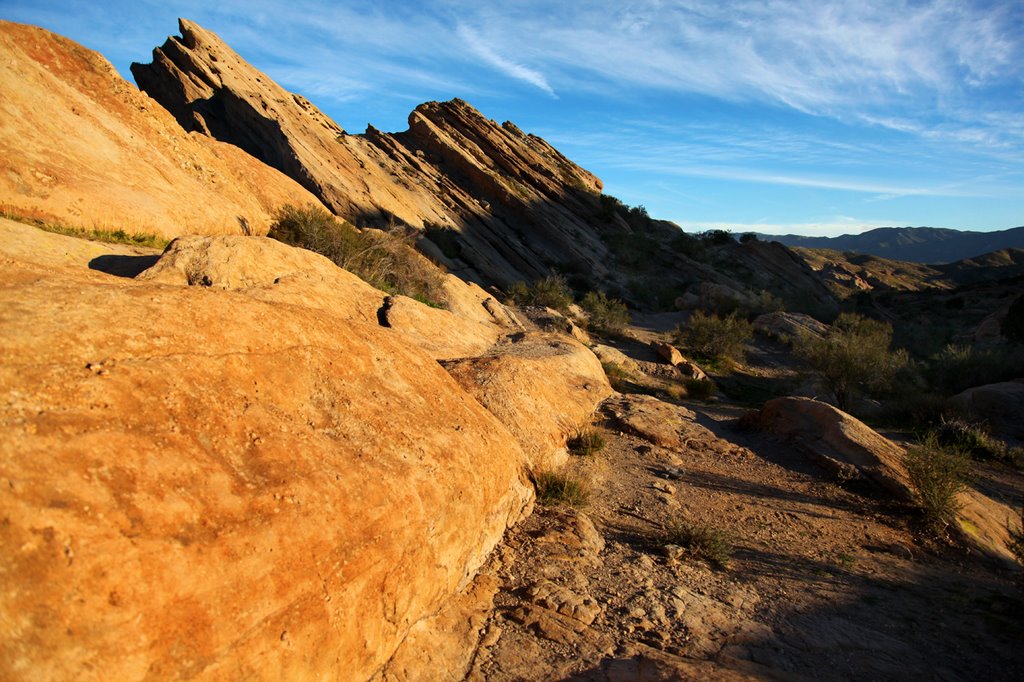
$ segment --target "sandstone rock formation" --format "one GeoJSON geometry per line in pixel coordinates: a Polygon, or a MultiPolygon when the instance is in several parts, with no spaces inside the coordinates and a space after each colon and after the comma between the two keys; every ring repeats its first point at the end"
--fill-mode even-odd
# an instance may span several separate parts
{"type": "Polygon", "coordinates": [[[538,278],[551,266],[575,260],[599,274],[605,271],[606,248],[585,220],[595,212],[601,182],[537,137],[525,134],[510,122],[499,127],[461,100],[425,103],[411,113],[407,132],[390,134],[369,127],[364,135],[349,134],[302,96],[288,92],[246,62],[213,33],[185,19],[179,20],[180,37],[172,37],[154,51],[152,64],[132,64],[132,71],[140,87],[171,111],[183,127],[235,145],[300,182],[339,215],[359,225],[380,225],[396,220],[418,228],[450,229],[457,238],[459,251],[446,259],[456,272],[467,277],[501,285],[538,278]]]}
{"type": "Polygon", "coordinates": [[[186,134],[163,108],[122,79],[108,61],[99,54],[43,29],[0,21],[0,90],[4,93],[0,103],[0,207],[9,212],[74,226],[159,234],[167,237],[198,233],[265,233],[275,208],[284,203],[318,203],[317,199],[295,182],[235,147],[203,136],[186,134]]]}
{"type": "Polygon", "coordinates": [[[786,312],[773,312],[758,316],[752,323],[753,329],[771,338],[778,339],[788,338],[794,340],[806,335],[811,337],[822,338],[829,331],[829,326],[806,314],[786,312]]]}
{"type": "Polygon", "coordinates": [[[613,392],[600,363],[591,351],[570,338],[539,334],[519,334],[484,355],[445,363],[446,368],[465,390],[501,420],[516,438],[526,453],[531,470],[535,472],[559,468],[567,458],[565,447],[567,437],[588,420],[601,401],[613,392]]]}
{"type": "Polygon", "coordinates": [[[983,422],[997,435],[1005,439],[1024,440],[1024,378],[1012,381],[986,385],[968,389],[953,397],[951,402],[969,418],[983,422]]]}
{"type": "MultiPolygon", "coordinates": [[[[790,440],[809,457],[842,478],[867,478],[902,500],[909,502],[916,498],[904,462],[905,452],[903,448],[882,436],[855,418],[827,404],[806,398],[784,397],[768,401],[756,417],[762,429],[790,440]]],[[[970,489],[958,494],[959,510],[957,514],[955,528],[968,543],[990,555],[1011,563],[1013,559],[1008,547],[1007,521],[1015,512],[1004,495],[990,496],[981,490],[970,489]]]]}
{"type": "Polygon", "coordinates": [[[506,529],[530,504],[525,455],[505,426],[460,389],[436,362],[393,331],[368,320],[355,283],[327,300],[327,261],[267,240],[210,238],[204,244],[184,239],[148,277],[133,281],[62,264],[53,250],[40,256],[41,265],[4,257],[0,312],[0,467],[6,490],[0,568],[10,589],[0,605],[3,630],[2,676],[48,678],[239,677],[321,677],[341,674],[364,679],[379,671],[408,632],[466,583],[506,529]],[[208,258],[189,288],[186,252],[208,258]],[[295,252],[293,261],[274,262],[281,249],[295,252]],[[304,306],[303,281],[312,295],[304,306]]]}
{"type": "Polygon", "coordinates": [[[883,487],[899,499],[909,501],[913,499],[913,492],[902,459],[904,450],[879,434],[859,420],[832,406],[809,398],[783,397],[767,401],[758,416],[763,429],[792,441],[810,457],[841,477],[852,478],[864,477],[883,487]]]}

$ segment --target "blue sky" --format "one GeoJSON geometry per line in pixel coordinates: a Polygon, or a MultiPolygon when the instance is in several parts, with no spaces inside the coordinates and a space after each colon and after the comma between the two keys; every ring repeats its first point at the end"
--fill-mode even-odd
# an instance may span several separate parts
{"type": "Polygon", "coordinates": [[[150,61],[152,48],[177,31],[176,17],[188,17],[220,35],[245,58],[287,88],[305,95],[350,132],[362,132],[368,122],[383,130],[404,130],[410,109],[424,101],[462,97],[496,121],[511,120],[525,130],[543,136],[573,160],[602,178],[607,192],[689,229],[719,228],[812,234],[854,233],[879,226],[924,225],[983,231],[1024,225],[1024,2],[826,0],[571,2],[424,0],[419,2],[229,1],[60,2],[49,0],[0,0],[0,17],[43,26],[102,52],[128,79],[131,61],[150,61]]]}

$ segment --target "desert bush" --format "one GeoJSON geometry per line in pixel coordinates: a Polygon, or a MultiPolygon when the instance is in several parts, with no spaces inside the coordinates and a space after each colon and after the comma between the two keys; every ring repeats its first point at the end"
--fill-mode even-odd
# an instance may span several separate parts
{"type": "Polygon", "coordinates": [[[694,399],[701,400],[706,400],[714,396],[716,392],[716,387],[714,383],[707,379],[686,378],[683,382],[685,387],[687,396],[694,399]]]}
{"type": "Polygon", "coordinates": [[[722,530],[706,524],[701,524],[682,519],[674,519],[667,524],[662,532],[655,539],[660,546],[675,545],[683,548],[691,558],[702,560],[721,569],[727,569],[733,552],[733,546],[727,534],[722,530]]]}
{"type": "Polygon", "coordinates": [[[591,291],[584,296],[580,303],[581,307],[588,313],[590,326],[596,329],[613,333],[620,331],[629,323],[630,319],[629,313],[624,303],[618,299],[610,298],[603,292],[595,292],[591,291]]]}
{"type": "Polygon", "coordinates": [[[588,456],[598,453],[605,445],[605,441],[600,432],[592,428],[584,427],[577,430],[575,434],[568,440],[567,445],[571,454],[582,456],[588,456]]]}
{"type": "Polygon", "coordinates": [[[745,306],[753,315],[757,315],[774,312],[780,312],[785,309],[785,305],[782,299],[765,290],[762,290],[751,299],[750,303],[745,306]]]}
{"type": "Polygon", "coordinates": [[[536,475],[535,484],[537,502],[542,505],[550,506],[559,505],[566,505],[576,507],[585,506],[589,498],[589,492],[583,482],[571,475],[552,472],[542,472],[536,475]]]}
{"type": "Polygon", "coordinates": [[[509,287],[507,294],[510,300],[517,305],[525,305],[542,306],[565,312],[573,302],[572,292],[564,277],[558,274],[551,274],[537,280],[529,285],[523,282],[518,282],[509,287]]]}
{"type": "Polygon", "coordinates": [[[991,459],[995,457],[1000,446],[986,433],[984,429],[961,418],[951,417],[944,417],[935,430],[936,436],[940,444],[962,451],[977,459],[991,459]]]}
{"type": "Polygon", "coordinates": [[[405,295],[435,306],[444,299],[443,286],[443,273],[410,245],[410,237],[397,230],[388,232],[370,229],[361,231],[324,210],[313,206],[304,207],[285,205],[277,211],[269,236],[288,244],[320,253],[341,267],[351,272],[373,286],[388,293],[405,295]]]}
{"type": "Polygon", "coordinates": [[[1021,348],[1003,347],[977,348],[967,345],[950,344],[929,359],[927,375],[931,384],[951,395],[972,387],[1012,379],[1024,374],[1024,352],[1021,348]]]}
{"type": "Polygon", "coordinates": [[[967,478],[969,470],[969,459],[963,451],[950,446],[943,445],[935,432],[930,432],[923,437],[919,444],[908,449],[904,462],[917,497],[917,504],[923,514],[926,526],[938,534],[954,521],[960,506],[957,495],[967,489],[967,478]]]}
{"type": "Polygon", "coordinates": [[[889,324],[868,319],[856,314],[843,313],[838,317],[825,337],[801,336],[794,345],[794,353],[812,368],[833,395],[838,408],[846,410],[853,399],[862,394],[873,395],[885,393],[893,388],[892,381],[898,371],[910,362],[905,351],[891,351],[892,328],[889,324]]]}
{"type": "Polygon", "coordinates": [[[708,315],[700,311],[694,311],[686,325],[677,330],[676,339],[677,343],[683,346],[694,356],[701,360],[723,360],[735,362],[741,361],[744,356],[744,346],[753,336],[752,328],[749,322],[737,313],[733,313],[723,318],[716,315],[708,315]]]}

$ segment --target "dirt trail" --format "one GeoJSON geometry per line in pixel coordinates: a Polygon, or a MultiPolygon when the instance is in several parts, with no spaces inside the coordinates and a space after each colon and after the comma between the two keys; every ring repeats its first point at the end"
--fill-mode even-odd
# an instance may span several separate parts
{"type": "MultiPolygon", "coordinates": [[[[482,680],[635,679],[1019,679],[1024,663],[1022,601],[1010,571],[953,550],[917,545],[906,510],[870,491],[843,488],[788,447],[763,435],[737,432],[732,423],[740,408],[688,404],[696,422],[716,434],[689,438],[683,447],[663,447],[621,430],[607,406],[602,415],[606,447],[594,457],[574,458],[571,467],[591,484],[590,504],[582,510],[541,506],[529,520],[509,533],[487,570],[502,581],[490,622],[468,678],[482,680]],[[683,556],[677,560],[664,556],[653,536],[671,519],[685,519],[726,531],[735,548],[726,570],[683,556]]],[[[1021,491],[1021,477],[1015,473],[1011,484],[1021,491]]]]}

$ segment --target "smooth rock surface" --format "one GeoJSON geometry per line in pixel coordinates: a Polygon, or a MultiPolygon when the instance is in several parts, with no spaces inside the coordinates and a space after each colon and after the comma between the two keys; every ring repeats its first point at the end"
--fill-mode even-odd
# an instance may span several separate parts
{"type": "Polygon", "coordinates": [[[0,21],[0,167],[0,204],[13,213],[79,227],[159,234],[166,237],[198,233],[265,234],[276,208],[287,202],[320,205],[318,200],[294,181],[236,147],[204,136],[188,135],[165,109],[123,79],[104,57],[74,42],[40,28],[0,21]]]}
{"type": "Polygon", "coordinates": [[[0,538],[0,569],[6,588],[0,607],[0,677],[11,679],[268,678],[368,678],[380,670],[414,625],[433,614],[468,581],[508,526],[527,510],[533,494],[524,474],[526,456],[503,425],[460,389],[434,360],[385,328],[301,303],[296,290],[289,305],[248,295],[263,282],[249,282],[246,291],[129,280],[78,269],[20,264],[6,256],[0,262],[0,474],[5,490],[0,538]]]}

